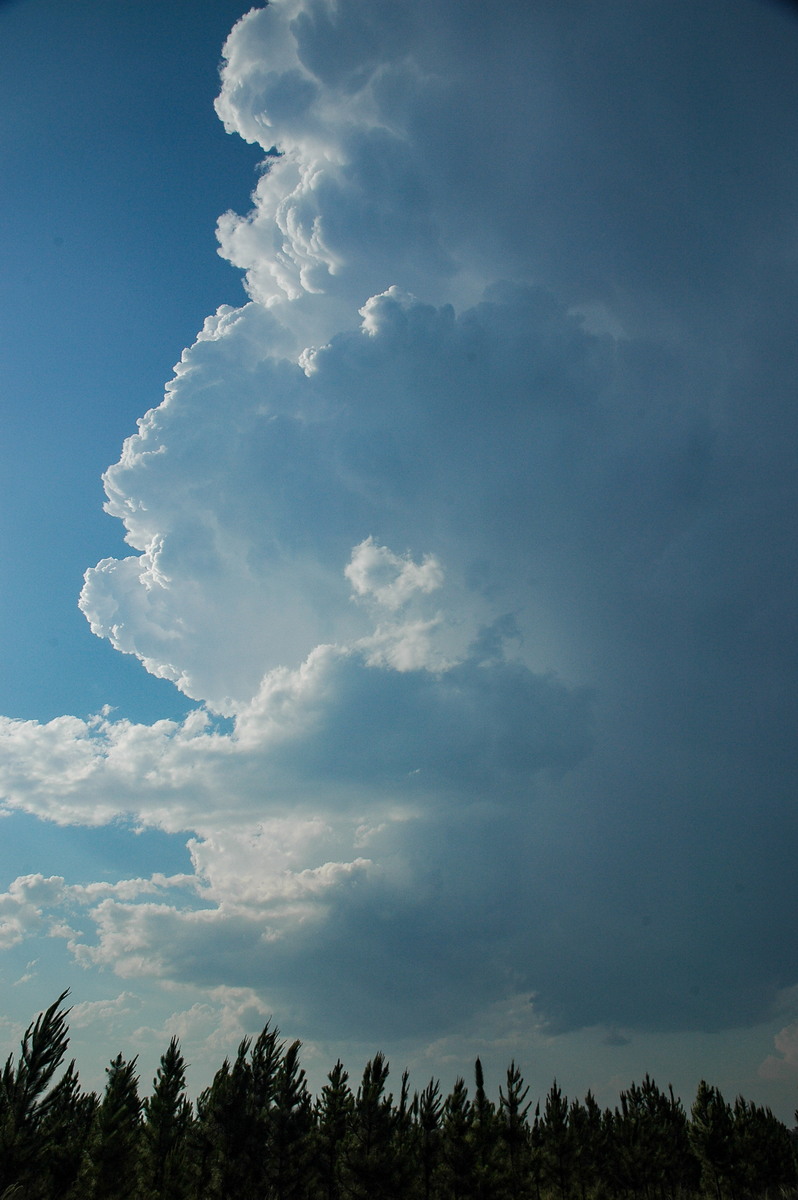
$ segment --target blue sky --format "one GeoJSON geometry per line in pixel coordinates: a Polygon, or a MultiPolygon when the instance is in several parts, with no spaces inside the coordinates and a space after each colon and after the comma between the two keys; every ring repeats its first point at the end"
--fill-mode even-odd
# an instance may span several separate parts
{"type": "Polygon", "coordinates": [[[312,1079],[342,1056],[351,1069],[379,1047],[424,1082],[432,1071],[449,1083],[480,1053],[496,1077],[513,1055],[542,1092],[555,1075],[573,1095],[591,1088],[605,1104],[647,1070],[689,1099],[700,1077],[793,1114],[798,1078],[798,959],[795,952],[795,391],[797,23],[788,5],[707,0],[517,5],[284,0],[245,16],[232,4],[21,3],[0,7],[8,64],[3,109],[3,549],[0,791],[7,809],[0,852],[5,1041],[67,984],[74,991],[73,1048],[90,1083],[117,1051],[140,1054],[145,1075],[174,1031],[182,1036],[197,1088],[240,1037],[273,1013],[287,1035],[302,1037],[312,1079]]]}

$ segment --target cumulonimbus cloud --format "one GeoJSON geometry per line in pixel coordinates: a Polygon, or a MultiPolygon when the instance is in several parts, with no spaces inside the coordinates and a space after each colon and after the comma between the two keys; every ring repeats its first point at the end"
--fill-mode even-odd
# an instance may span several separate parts
{"type": "MultiPolygon", "coordinates": [[[[794,337],[784,316],[796,280],[782,249],[798,192],[795,163],[772,166],[795,86],[773,17],[763,17],[773,62],[750,56],[752,15],[741,2],[721,32],[711,4],[651,4],[577,5],[580,21],[548,4],[491,10],[473,2],[278,1],[241,19],[226,44],[218,111],[227,128],[270,152],[248,215],[220,219],[220,251],[245,271],[250,303],[213,314],[105,478],[108,512],[123,522],[132,553],[88,570],[80,604],[94,631],[205,706],[186,720],[143,727],[115,719],[3,722],[2,788],[8,803],[55,820],[94,823],[120,816],[193,836],[190,882],[86,899],[97,937],[67,937],[80,959],[208,988],[240,987],[338,1032],[396,1022],[417,1037],[510,994],[528,993],[553,1028],[715,1028],[758,1020],[798,973],[782,921],[797,899],[784,836],[795,769],[794,545],[794,337]],[[762,116],[755,136],[741,117],[740,89],[762,116]]],[[[12,942],[76,895],[37,881],[3,898],[12,942]]]]}

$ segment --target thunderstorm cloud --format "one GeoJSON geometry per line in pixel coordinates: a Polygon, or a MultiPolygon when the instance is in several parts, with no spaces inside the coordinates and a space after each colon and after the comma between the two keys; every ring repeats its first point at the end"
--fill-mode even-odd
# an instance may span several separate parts
{"type": "Polygon", "coordinates": [[[478,4],[471,1],[277,0],[242,17],[226,43],[217,111],[227,130],[262,148],[265,158],[249,212],[219,218],[220,253],[245,273],[248,303],[212,314],[105,477],[108,512],[123,524],[131,555],[89,568],[79,603],[94,632],[201,705],[184,721],[137,725],[110,714],[40,723],[3,719],[0,787],[8,805],[63,824],[100,825],[121,817],[190,838],[192,872],[100,887],[26,876],[1,899],[0,935],[11,945],[53,920],[79,962],[204,988],[239,988],[331,1037],[383,1030],[430,1038],[512,996],[523,996],[550,1030],[716,1030],[760,1022],[798,978],[795,936],[796,622],[796,232],[798,157],[789,154],[798,88],[780,11],[751,3],[478,4]]]}

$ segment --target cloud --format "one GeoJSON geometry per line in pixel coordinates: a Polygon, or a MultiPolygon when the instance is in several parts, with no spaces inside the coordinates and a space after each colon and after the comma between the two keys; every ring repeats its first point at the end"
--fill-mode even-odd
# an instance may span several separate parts
{"type": "Polygon", "coordinates": [[[372,597],[379,604],[393,611],[403,606],[417,592],[428,593],[440,587],[443,581],[443,574],[440,565],[433,556],[427,554],[421,564],[416,564],[406,555],[402,558],[392,553],[387,547],[377,545],[371,536],[354,548],[350,561],[344,572],[358,597],[372,597]]]}
{"type": "Polygon", "coordinates": [[[266,150],[279,149],[254,191],[254,209],[244,218],[229,213],[220,219],[218,232],[223,255],[245,271],[250,296],[265,306],[322,293],[334,302],[316,307],[316,320],[341,309],[335,298],[361,304],[366,295],[389,286],[398,272],[408,285],[454,268],[442,246],[408,128],[406,95],[418,89],[428,91],[432,80],[407,51],[421,28],[417,12],[400,22],[402,33],[381,12],[369,13],[363,5],[349,5],[334,14],[322,7],[286,4],[249,13],[228,38],[217,110],[226,127],[266,150]],[[366,58],[350,57],[350,71],[341,68],[340,45],[363,47],[366,58]]]}
{"type": "MultiPolygon", "coordinates": [[[[298,670],[278,669],[267,675],[253,703],[237,717],[233,733],[221,735],[194,716],[182,727],[163,721],[158,731],[105,720],[84,730],[94,760],[81,771],[79,797],[49,778],[46,789],[11,794],[16,803],[63,820],[92,819],[97,796],[114,794],[121,812],[132,808],[140,821],[198,830],[190,843],[195,875],[66,886],[61,879],[50,903],[58,909],[81,908],[85,936],[66,923],[62,930],[81,964],[110,966],[125,979],[146,974],[212,989],[234,981],[318,1023],[325,1021],[321,996],[335,994],[342,1005],[355,976],[362,978],[363,1000],[347,1007],[375,1031],[382,1010],[365,984],[376,947],[386,966],[394,958],[403,980],[393,976],[396,1016],[404,1028],[418,1030],[425,1018],[440,1023],[452,999],[443,985],[450,960],[463,981],[468,959],[464,939],[442,958],[440,942],[457,913],[452,890],[465,900],[465,879],[476,880],[470,857],[490,825],[494,841],[517,821],[535,795],[537,777],[567,770],[589,748],[589,697],[515,663],[466,660],[441,671],[371,666],[357,650],[319,646],[298,670]],[[410,1002],[426,972],[435,978],[435,1001],[410,1002]],[[342,978],[334,979],[334,955],[344,964],[342,978]],[[428,928],[430,909],[445,904],[428,928]],[[456,838],[446,831],[453,821],[461,829],[456,838]]],[[[479,869],[474,901],[502,881],[491,855],[479,869]]],[[[507,969],[499,977],[486,970],[478,992],[492,998],[507,969]]],[[[16,724],[7,723],[4,762],[14,764],[16,724]]],[[[485,937],[483,917],[474,922],[473,937],[480,945],[485,937]]],[[[30,737],[23,725],[22,759],[30,753],[30,737]]],[[[474,985],[461,999],[466,1011],[473,1001],[474,985]]],[[[384,978],[378,990],[386,1001],[390,988],[384,978]]],[[[70,726],[64,752],[76,744],[70,726]]]]}
{"type": "Polygon", "coordinates": [[[787,249],[798,190],[795,161],[784,153],[796,82],[780,16],[740,3],[722,27],[712,4],[517,5],[494,11],[466,0],[437,5],[285,0],[245,16],[227,40],[218,110],[227,127],[270,152],[248,215],[221,218],[220,251],[246,272],[250,303],[212,315],[106,476],[107,510],[123,523],[132,555],[88,569],[80,603],[93,631],[204,706],[182,722],[63,718],[48,724],[3,720],[0,780],[7,803],[56,821],[102,824],[120,815],[190,837],[194,875],[52,890],[18,880],[3,899],[9,944],[77,904],[89,933],[64,932],[80,962],[203,989],[235,988],[331,1037],[388,1029],[427,1039],[519,997],[550,1031],[716,1029],[758,1022],[798,974],[784,915],[795,911],[794,843],[796,538],[794,264],[787,249]]]}
{"type": "Polygon", "coordinates": [[[208,991],[205,1002],[192,1004],[187,1010],[172,1011],[159,1028],[143,1026],[133,1031],[134,1044],[151,1043],[160,1048],[166,1045],[173,1036],[177,1036],[183,1043],[193,1040],[196,1045],[206,1051],[212,1071],[218,1068],[219,1056],[225,1054],[245,1036],[260,1032],[270,1015],[260,998],[249,989],[222,986],[208,991]]]}
{"type": "Polygon", "coordinates": [[[476,795],[503,780],[529,780],[542,769],[562,770],[580,759],[589,745],[589,700],[586,694],[534,673],[520,663],[464,661],[441,672],[419,669],[413,671],[370,665],[358,649],[319,645],[298,669],[278,668],[266,674],[254,700],[237,715],[233,734],[219,733],[200,710],[181,723],[163,721],[147,727],[108,718],[57,720],[46,725],[5,719],[0,730],[4,740],[3,791],[11,803],[55,820],[100,823],[128,813],[173,831],[198,829],[224,812],[226,822],[249,821],[273,809],[314,809],[326,788],[378,804],[382,795],[413,795],[430,787],[448,794],[476,795]],[[33,758],[40,766],[36,776],[29,769],[33,758]]]}
{"type": "Polygon", "coordinates": [[[17,877],[12,883],[8,892],[0,897],[0,947],[6,949],[19,943],[40,930],[44,924],[43,909],[57,905],[63,898],[63,879],[53,877],[46,879],[40,875],[17,877]]]}
{"type": "Polygon", "coordinates": [[[777,1032],[774,1041],[778,1055],[770,1055],[760,1064],[759,1073],[763,1079],[774,1080],[786,1080],[793,1081],[798,1075],[798,1022],[793,1022],[777,1032]]]}
{"type": "Polygon", "coordinates": [[[284,152],[261,181],[247,218],[226,217],[220,228],[223,252],[246,271],[251,294],[267,304],[310,287],[359,303],[395,282],[436,302],[473,300],[486,281],[544,279],[582,304],[604,304],[630,328],[679,326],[679,337],[705,336],[721,306],[728,312],[735,276],[751,287],[764,260],[777,261],[790,228],[797,169],[782,150],[791,143],[796,86],[789,73],[792,22],[774,8],[739,1],[722,29],[712,5],[616,2],[608,12],[582,0],[567,13],[552,5],[510,4],[494,15],[474,0],[444,0],[432,16],[421,4],[405,4],[400,22],[389,5],[350,0],[331,9],[325,3],[276,4],[243,18],[228,40],[218,111],[227,128],[267,151],[276,145],[284,152]],[[702,309],[707,293],[715,298],[714,316],[702,309]],[[762,123],[764,92],[774,98],[762,123]],[[749,169],[736,170],[742,152],[749,169]]]}
{"type": "Polygon", "coordinates": [[[140,999],[130,992],[124,991],[114,998],[95,1001],[88,1001],[71,1005],[69,1012],[69,1029],[96,1028],[99,1024],[112,1025],[119,1017],[136,1011],[140,1006],[140,999]]]}
{"type": "Polygon", "coordinates": [[[137,556],[103,562],[88,572],[80,603],[95,632],[192,696],[230,714],[253,697],[265,670],[302,661],[315,645],[370,636],[368,615],[351,604],[344,569],[349,561],[348,581],[390,607],[432,584],[445,620],[437,640],[441,653],[453,660],[500,610],[515,612],[524,636],[540,641],[541,622],[572,601],[574,555],[595,571],[599,598],[621,555],[639,554],[639,570],[688,527],[708,475],[711,433],[704,413],[677,399],[666,418],[655,401],[672,374],[674,389],[683,384],[683,367],[644,346],[615,346],[608,337],[592,335],[551,296],[537,290],[502,287],[464,314],[424,304],[392,288],[363,307],[361,328],[337,335],[325,346],[304,354],[305,368],[270,354],[270,318],[254,305],[213,320],[184,358],[162,405],[148,414],[106,477],[108,511],[122,519],[137,556]],[[410,556],[389,590],[365,575],[366,559],[398,553],[410,556]]]}

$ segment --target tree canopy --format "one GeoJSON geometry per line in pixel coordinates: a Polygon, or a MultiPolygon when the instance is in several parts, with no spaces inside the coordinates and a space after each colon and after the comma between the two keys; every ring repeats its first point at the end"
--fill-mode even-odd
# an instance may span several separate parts
{"type": "Polygon", "coordinates": [[[82,1091],[74,1061],[63,1067],[68,1045],[66,991],[26,1029],[17,1059],[10,1055],[0,1076],[0,1200],[296,1200],[704,1200],[750,1200],[797,1194],[795,1136],[768,1110],[738,1097],[730,1105],[716,1088],[702,1081],[689,1114],[670,1088],[663,1092],[649,1077],[621,1092],[616,1108],[602,1110],[592,1095],[569,1101],[555,1081],[533,1111],[529,1087],[515,1061],[510,1064],[496,1103],[487,1095],[481,1062],[475,1062],[473,1095],[460,1077],[446,1097],[437,1078],[411,1093],[407,1071],[401,1076],[397,1096],[389,1089],[390,1065],[380,1052],[366,1064],[356,1090],[339,1060],[315,1100],[309,1093],[298,1040],[286,1044],[270,1021],[256,1040],[244,1039],[233,1061],[226,1060],[194,1104],[186,1096],[186,1065],[176,1037],[163,1054],[148,1097],[140,1098],[136,1061],[117,1056],[109,1065],[103,1096],[82,1091]]]}

